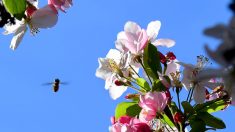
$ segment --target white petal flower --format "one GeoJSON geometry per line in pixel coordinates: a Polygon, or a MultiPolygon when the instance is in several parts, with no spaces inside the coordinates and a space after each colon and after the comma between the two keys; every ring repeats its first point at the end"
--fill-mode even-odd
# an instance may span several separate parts
{"type": "MultiPolygon", "coordinates": [[[[211,78],[204,79],[200,80],[198,78],[198,73],[199,75],[202,71],[203,73],[203,69],[205,65],[206,64],[200,64],[204,62],[202,62],[198,61],[198,64],[195,66],[190,64],[186,64],[181,62],[177,62],[181,65],[184,66],[183,77],[182,81],[181,81],[183,85],[187,90],[192,89],[193,89],[193,98],[196,103],[203,103],[205,101],[206,95],[206,88],[214,89],[216,87],[221,85],[221,83],[211,82],[210,80],[211,78]]],[[[202,59],[201,57],[200,59],[202,59]]]]}
{"type": "MultiPolygon", "coordinates": [[[[6,35],[10,34],[14,34],[14,36],[12,39],[11,43],[10,48],[14,50],[18,47],[24,36],[27,30],[27,24],[29,24],[30,30],[31,28],[31,33],[36,34],[34,33],[38,31],[38,28],[48,28],[52,27],[57,23],[58,17],[56,13],[54,13],[54,12],[48,4],[47,6],[46,6],[35,11],[32,16],[29,22],[27,23],[24,19],[22,21],[16,20],[16,24],[6,25],[4,26],[5,32],[2,34],[6,35]]],[[[36,5],[38,3],[32,3],[36,5]]],[[[29,2],[31,2],[30,0],[29,2]]]]}
{"type": "Polygon", "coordinates": [[[221,68],[217,69],[206,69],[198,75],[198,80],[203,80],[208,79],[214,77],[222,77],[224,81],[224,90],[229,94],[232,99],[232,103],[234,106],[235,92],[235,78],[234,80],[235,57],[235,17],[233,16],[228,25],[220,24],[217,25],[213,27],[207,29],[203,32],[207,35],[222,40],[222,43],[217,47],[215,51],[213,51],[207,46],[205,46],[206,51],[209,56],[219,64],[221,65],[221,68]]]}
{"type": "Polygon", "coordinates": [[[118,50],[112,49],[111,49],[106,56],[106,58],[99,58],[98,63],[99,61],[99,66],[97,70],[96,71],[96,76],[100,78],[105,80],[111,76],[112,76],[113,72],[110,66],[110,60],[113,60],[118,66],[121,60],[121,54],[118,50]]]}
{"type": "MultiPolygon", "coordinates": [[[[110,95],[112,99],[116,99],[118,98],[126,91],[127,87],[127,86],[120,85],[122,86],[117,86],[115,83],[116,80],[125,82],[126,80],[120,77],[120,73],[115,72],[119,70],[123,76],[129,76],[130,70],[128,69],[130,69],[129,65],[131,65],[131,62],[132,60],[129,52],[125,53],[121,53],[121,52],[115,49],[111,49],[106,56],[106,58],[99,58],[99,66],[96,71],[96,76],[100,78],[105,80],[105,89],[109,90],[110,95]]],[[[133,64],[132,66],[138,73],[138,68],[136,68],[133,64]]],[[[135,77],[134,75],[133,77],[135,77]]]]}
{"type": "Polygon", "coordinates": [[[235,40],[235,29],[234,31],[235,23],[235,18],[234,16],[231,20],[229,26],[220,24],[215,26],[216,27],[209,28],[204,31],[206,35],[217,38],[222,40],[222,42],[217,48],[215,51],[210,50],[208,46],[205,46],[206,51],[210,57],[220,64],[224,67],[227,67],[231,65],[235,65],[235,53],[234,55],[235,49],[235,44],[234,46],[235,40]]]}

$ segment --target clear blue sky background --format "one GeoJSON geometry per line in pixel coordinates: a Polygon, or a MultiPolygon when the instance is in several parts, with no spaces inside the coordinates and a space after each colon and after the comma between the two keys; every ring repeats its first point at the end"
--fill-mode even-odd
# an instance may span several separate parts
{"type": "MultiPolygon", "coordinates": [[[[160,31],[159,38],[172,38],[177,42],[175,47],[163,51],[173,51],[177,56],[178,60],[190,63],[195,63],[197,55],[204,54],[203,45],[208,42],[214,48],[218,45],[218,41],[203,36],[202,29],[220,22],[227,23],[232,14],[227,7],[229,0],[180,0],[176,1],[170,0],[76,0],[72,8],[70,8],[66,14],[60,13],[58,22],[55,28],[47,30],[43,30],[34,37],[27,33],[22,43],[16,51],[12,51],[9,46],[12,36],[0,36],[0,123],[0,131],[5,132],[103,132],[107,131],[110,124],[110,116],[114,115],[115,105],[124,99],[122,98],[113,102],[108,93],[104,88],[104,81],[95,77],[95,71],[98,66],[97,57],[104,57],[110,48],[114,48],[114,43],[117,33],[123,30],[124,23],[129,20],[135,21],[145,28],[151,20],[159,20],[163,23],[160,31]],[[57,77],[64,81],[68,81],[70,85],[62,86],[58,93],[53,93],[50,86],[42,86],[41,84],[52,81],[57,77]]],[[[227,125],[227,129],[222,131],[227,132],[235,130],[234,119],[234,108],[230,108],[216,115],[223,118],[227,125]]],[[[40,7],[46,4],[47,0],[40,0],[40,7]]]]}

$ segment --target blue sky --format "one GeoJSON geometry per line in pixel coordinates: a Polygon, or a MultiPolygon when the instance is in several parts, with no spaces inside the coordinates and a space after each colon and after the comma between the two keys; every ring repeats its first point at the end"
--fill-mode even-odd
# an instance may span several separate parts
{"type": "MultiPolygon", "coordinates": [[[[110,124],[110,116],[113,115],[116,104],[123,100],[123,98],[113,101],[109,96],[108,92],[104,88],[104,81],[95,77],[95,71],[98,66],[97,57],[105,57],[110,48],[114,48],[114,43],[117,33],[123,30],[123,27],[126,21],[131,20],[136,22],[140,25],[145,28],[150,21],[155,20],[159,20],[163,23],[159,34],[159,38],[173,38],[176,42],[176,46],[170,49],[161,48],[162,52],[171,51],[175,52],[178,60],[190,63],[195,63],[197,55],[204,54],[203,46],[206,42],[214,49],[220,42],[204,36],[202,32],[207,26],[212,26],[217,23],[227,23],[232,14],[227,7],[229,0],[218,1],[206,0],[196,0],[192,1],[186,0],[177,1],[167,0],[80,0],[74,2],[74,6],[68,10],[66,14],[60,13],[58,23],[54,28],[47,30],[42,30],[34,37],[28,32],[24,38],[23,41],[16,51],[12,51],[9,47],[12,36],[0,36],[0,104],[0,131],[5,132],[87,132],[93,131],[100,132],[107,131],[110,124]],[[61,86],[59,93],[53,93],[50,86],[42,86],[43,83],[49,82],[54,80],[54,78],[59,78],[63,81],[69,82],[69,85],[61,86]]],[[[230,131],[234,130],[233,116],[234,108],[231,107],[223,112],[217,113],[216,115],[223,118],[227,125],[227,129],[222,131],[230,131]]],[[[40,7],[46,4],[46,0],[40,0],[40,7]]]]}

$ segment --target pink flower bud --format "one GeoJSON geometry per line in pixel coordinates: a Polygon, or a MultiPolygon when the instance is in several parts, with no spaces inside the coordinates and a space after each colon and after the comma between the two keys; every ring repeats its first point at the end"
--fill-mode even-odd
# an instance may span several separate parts
{"type": "Polygon", "coordinates": [[[119,123],[125,124],[125,123],[129,124],[132,118],[132,117],[127,116],[123,116],[121,117],[120,117],[118,121],[119,121],[119,123]]]}
{"type": "Polygon", "coordinates": [[[134,124],[135,132],[152,132],[151,128],[145,123],[136,123],[138,124],[134,124]]]}
{"type": "Polygon", "coordinates": [[[118,80],[114,80],[116,81],[114,82],[116,86],[122,86],[123,84],[123,82],[118,80]]]}
{"type": "Polygon", "coordinates": [[[33,13],[37,10],[37,8],[33,6],[28,6],[26,10],[26,15],[29,17],[31,17],[33,13]]]}
{"type": "Polygon", "coordinates": [[[166,56],[167,56],[167,58],[171,60],[175,60],[176,58],[176,57],[173,52],[168,52],[166,56]]]}
{"type": "Polygon", "coordinates": [[[175,123],[179,123],[183,122],[184,118],[182,114],[178,112],[177,113],[176,112],[174,116],[173,119],[174,117],[174,121],[175,123]]]}

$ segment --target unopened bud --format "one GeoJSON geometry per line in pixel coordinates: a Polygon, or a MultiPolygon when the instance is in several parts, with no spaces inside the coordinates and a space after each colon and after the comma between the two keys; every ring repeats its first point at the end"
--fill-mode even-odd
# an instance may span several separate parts
{"type": "Polygon", "coordinates": [[[166,55],[169,60],[175,60],[176,58],[176,57],[173,52],[168,52],[167,55],[166,55]]]}
{"type": "Polygon", "coordinates": [[[125,84],[123,82],[119,80],[115,80],[115,82],[114,82],[116,86],[121,86],[125,84]]]}
{"type": "Polygon", "coordinates": [[[182,123],[184,119],[183,115],[179,112],[177,112],[177,114],[176,112],[174,116],[173,119],[174,117],[174,122],[177,123],[182,123]]]}
{"type": "Polygon", "coordinates": [[[139,98],[139,94],[128,94],[124,97],[127,99],[130,99],[139,98]]]}
{"type": "Polygon", "coordinates": [[[27,7],[26,12],[27,16],[29,17],[33,16],[32,15],[37,9],[35,6],[31,5],[27,7]]]}

